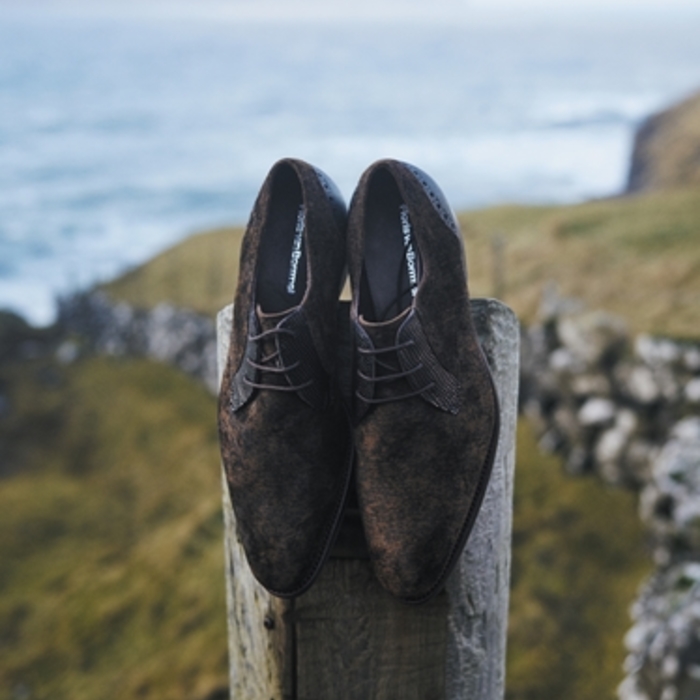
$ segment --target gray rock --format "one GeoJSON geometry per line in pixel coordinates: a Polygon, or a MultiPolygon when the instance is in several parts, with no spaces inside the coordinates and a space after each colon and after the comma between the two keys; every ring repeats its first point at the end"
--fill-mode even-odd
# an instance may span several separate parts
{"type": "Polygon", "coordinates": [[[636,415],[631,409],[622,409],[616,412],[614,426],[607,430],[601,435],[595,448],[595,456],[598,461],[602,463],[613,463],[621,460],[624,454],[632,436],[638,426],[638,420],[636,415]]]}
{"type": "Polygon", "coordinates": [[[144,337],[142,343],[144,347],[144,354],[148,357],[175,365],[185,372],[202,380],[215,392],[216,386],[216,354],[215,329],[213,321],[192,311],[179,309],[169,304],[160,304],[147,314],[143,327],[144,337]]]}
{"type": "Polygon", "coordinates": [[[669,339],[652,337],[646,334],[640,334],[636,339],[634,343],[634,351],[636,356],[646,364],[651,366],[668,365],[674,364],[680,360],[682,356],[682,348],[677,344],[669,339]]]}
{"type": "Polygon", "coordinates": [[[700,695],[700,562],[685,562],[652,576],[632,608],[633,626],[625,637],[625,643],[628,653],[624,666],[626,677],[618,689],[618,697],[623,700],[696,700],[700,695]]]}
{"type": "Polygon", "coordinates": [[[626,383],[629,395],[638,401],[643,404],[650,404],[660,399],[661,395],[661,391],[655,380],[654,374],[649,367],[643,365],[639,365],[632,368],[628,375],[626,383]]]}
{"type": "Polygon", "coordinates": [[[653,463],[649,481],[640,494],[640,514],[655,536],[658,546],[667,550],[681,549],[683,553],[694,552],[700,557],[700,418],[692,417],[679,422],[672,430],[671,438],[663,447],[653,463]]]}
{"type": "Polygon", "coordinates": [[[58,362],[65,365],[71,364],[77,360],[80,354],[80,348],[78,343],[72,339],[67,339],[59,345],[55,352],[55,356],[58,362]]]}
{"type": "Polygon", "coordinates": [[[692,372],[700,372],[700,347],[695,346],[691,346],[686,348],[683,354],[683,363],[686,369],[692,372]]]}
{"type": "Polygon", "coordinates": [[[597,426],[603,426],[612,422],[615,417],[616,409],[615,404],[609,399],[597,397],[592,397],[587,400],[578,411],[577,418],[581,425],[586,427],[597,426]]]}
{"type": "Polygon", "coordinates": [[[687,382],[684,389],[684,396],[687,401],[694,404],[700,403],[700,377],[696,377],[687,382]]]}
{"type": "Polygon", "coordinates": [[[623,351],[628,339],[626,324],[621,318],[605,312],[595,311],[560,319],[557,325],[558,336],[563,346],[589,366],[595,365],[602,361],[607,361],[618,355],[623,351]]]}
{"type": "Polygon", "coordinates": [[[621,409],[616,412],[614,424],[602,433],[595,444],[593,455],[595,459],[595,468],[606,482],[614,485],[633,484],[638,483],[639,475],[637,470],[632,469],[628,463],[627,456],[632,437],[639,426],[636,414],[629,409],[621,409]]]}
{"type": "Polygon", "coordinates": [[[670,434],[672,438],[685,442],[696,442],[700,441],[700,416],[690,416],[680,421],[675,425],[673,427],[670,434]]]}
{"type": "Polygon", "coordinates": [[[554,372],[560,374],[574,374],[584,372],[587,368],[586,364],[581,357],[571,350],[563,347],[555,350],[550,354],[548,364],[550,369],[554,372]]]}

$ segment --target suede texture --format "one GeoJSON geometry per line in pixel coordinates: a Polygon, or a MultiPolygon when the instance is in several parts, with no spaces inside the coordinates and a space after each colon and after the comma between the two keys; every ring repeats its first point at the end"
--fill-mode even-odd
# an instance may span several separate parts
{"type": "Polygon", "coordinates": [[[242,245],[230,347],[219,399],[219,432],[222,458],[240,539],[252,571],[261,584],[274,594],[285,598],[299,595],[314,582],[337,534],[349,485],[352,453],[348,416],[333,380],[338,296],[345,277],[345,217],[343,201],[326,175],[300,160],[284,159],[273,166],[254,205],[242,245]],[[307,285],[301,304],[284,313],[268,316],[256,311],[256,283],[260,251],[266,244],[266,225],[274,203],[273,193],[282,170],[289,179],[290,168],[300,185],[306,214],[304,234],[307,285]],[[262,372],[251,366],[276,353],[286,372],[262,372]],[[300,389],[289,391],[251,386],[251,382],[264,385],[273,382],[300,389]]]}
{"type": "Polygon", "coordinates": [[[381,584],[396,597],[407,603],[422,603],[439,592],[462,551],[481,504],[493,462],[498,435],[498,402],[491,375],[478,341],[471,316],[462,241],[457,224],[433,182],[414,167],[391,159],[375,163],[363,174],[350,207],[348,230],[348,258],[353,294],[351,320],[356,340],[356,368],[369,377],[378,370],[368,349],[398,346],[394,363],[407,377],[394,382],[367,382],[357,373],[354,412],[354,439],[356,454],[356,479],[361,512],[374,569],[381,584]],[[421,257],[422,275],[410,307],[396,318],[383,323],[366,323],[358,313],[367,226],[367,194],[377,171],[390,172],[410,213],[414,238],[421,257]],[[383,403],[362,400],[368,396],[383,403]]]}

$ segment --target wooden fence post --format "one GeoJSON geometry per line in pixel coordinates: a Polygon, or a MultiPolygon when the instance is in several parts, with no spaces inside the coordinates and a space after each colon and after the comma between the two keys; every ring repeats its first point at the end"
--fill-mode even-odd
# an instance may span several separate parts
{"type": "MultiPolygon", "coordinates": [[[[491,481],[469,541],[443,592],[423,606],[405,606],[384,592],[372,575],[357,511],[350,507],[337,543],[318,580],[307,593],[289,602],[268,594],[253,578],[236,535],[235,521],[224,482],[226,577],[228,609],[231,700],[496,700],[504,697],[505,655],[509,589],[513,475],[515,459],[519,347],[519,324],[511,309],[494,299],[473,299],[472,310],[483,349],[492,370],[501,405],[501,432],[491,481]]],[[[217,321],[219,370],[221,376],[228,348],[232,314],[231,305],[220,312],[217,321]]],[[[348,336],[341,339],[341,356],[349,357],[348,336]]],[[[347,321],[347,303],[341,307],[341,316],[347,321]]]]}

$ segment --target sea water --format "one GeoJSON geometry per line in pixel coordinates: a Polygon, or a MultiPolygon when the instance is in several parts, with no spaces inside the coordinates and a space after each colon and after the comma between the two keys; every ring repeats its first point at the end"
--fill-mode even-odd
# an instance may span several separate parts
{"type": "Polygon", "coordinates": [[[258,188],[274,160],[288,155],[303,158],[326,170],[349,199],[362,170],[378,157],[395,157],[415,163],[433,175],[456,210],[502,202],[563,203],[616,194],[625,184],[634,127],[647,115],[700,86],[700,43],[697,23],[665,21],[516,26],[377,23],[243,23],[227,20],[113,19],[0,15],[0,307],[11,308],[39,325],[52,321],[56,297],[114,275],[197,230],[246,220],[258,188]]]}

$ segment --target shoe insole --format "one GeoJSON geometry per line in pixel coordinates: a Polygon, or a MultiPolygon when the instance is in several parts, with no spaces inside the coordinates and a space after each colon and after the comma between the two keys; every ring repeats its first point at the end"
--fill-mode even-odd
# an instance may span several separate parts
{"type": "Polygon", "coordinates": [[[295,172],[291,167],[281,169],[277,174],[273,183],[267,218],[262,236],[258,262],[256,292],[256,300],[264,313],[279,313],[298,305],[303,299],[307,285],[307,264],[305,226],[305,209],[302,197],[301,187],[295,172]]]}
{"type": "Polygon", "coordinates": [[[421,275],[421,262],[408,209],[394,180],[388,172],[380,170],[374,176],[369,186],[365,223],[364,264],[360,290],[359,311],[366,320],[376,322],[390,320],[410,306],[417,290],[421,275]]]}

